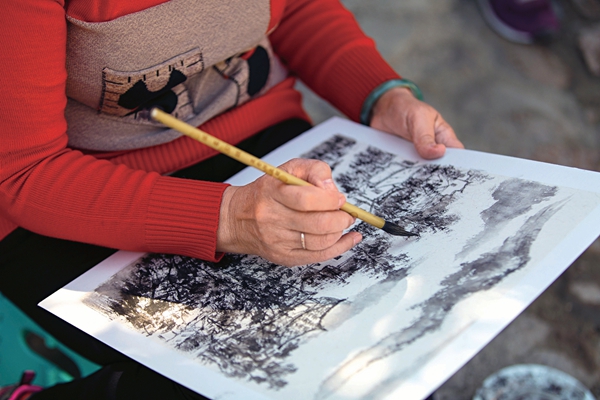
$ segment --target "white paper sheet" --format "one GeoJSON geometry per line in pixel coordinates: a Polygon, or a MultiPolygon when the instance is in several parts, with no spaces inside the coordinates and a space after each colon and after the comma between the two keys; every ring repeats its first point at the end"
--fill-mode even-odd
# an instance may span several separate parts
{"type": "MultiPolygon", "coordinates": [[[[354,226],[364,234],[363,243],[337,259],[318,264],[288,269],[251,256],[232,256],[221,266],[182,257],[119,252],[40,303],[42,307],[150,368],[210,398],[215,399],[423,399],[459,369],[544,291],[600,234],[600,173],[465,150],[449,149],[442,159],[431,161],[420,160],[411,143],[340,118],[332,118],[265,157],[265,161],[277,165],[299,155],[319,156],[331,164],[338,187],[347,193],[348,201],[421,234],[418,238],[394,237],[361,223],[354,226]]],[[[262,173],[248,168],[228,181],[240,185],[256,179],[262,173]]]]}

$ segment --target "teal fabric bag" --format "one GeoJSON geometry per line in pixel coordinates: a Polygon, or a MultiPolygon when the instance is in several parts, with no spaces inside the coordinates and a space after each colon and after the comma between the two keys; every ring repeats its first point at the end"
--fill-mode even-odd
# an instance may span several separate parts
{"type": "Polygon", "coordinates": [[[20,380],[22,372],[26,370],[33,370],[37,374],[33,384],[45,387],[70,381],[75,378],[89,375],[99,369],[98,365],[80,356],[63,345],[46,332],[22,312],[0,293],[0,387],[16,383],[20,380]]]}

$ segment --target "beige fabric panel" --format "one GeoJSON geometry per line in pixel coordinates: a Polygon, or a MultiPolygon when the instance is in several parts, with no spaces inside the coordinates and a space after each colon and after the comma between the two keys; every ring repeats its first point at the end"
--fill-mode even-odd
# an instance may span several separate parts
{"type": "Polygon", "coordinates": [[[287,72],[274,54],[265,33],[270,21],[270,2],[266,0],[248,2],[239,0],[173,0],[158,6],[106,22],[94,23],[79,21],[69,17],[67,49],[67,94],[69,98],[66,113],[70,146],[78,148],[109,151],[145,147],[167,142],[178,137],[178,133],[164,129],[158,124],[142,118],[135,112],[145,96],[158,97],[176,105],[173,115],[198,125],[226,110],[247,101],[252,97],[247,91],[251,72],[244,53],[261,46],[260,53],[269,65],[267,80],[255,97],[286,78],[287,72]]]}

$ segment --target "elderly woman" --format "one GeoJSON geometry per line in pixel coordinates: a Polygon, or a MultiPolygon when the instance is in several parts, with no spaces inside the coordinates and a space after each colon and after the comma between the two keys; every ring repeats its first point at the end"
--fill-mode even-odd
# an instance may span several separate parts
{"type": "Polygon", "coordinates": [[[463,147],[452,129],[435,110],[415,97],[418,88],[400,76],[387,64],[347,10],[336,0],[207,1],[179,0],[7,0],[0,17],[2,34],[0,127],[0,291],[57,338],[97,363],[113,365],[86,379],[35,393],[32,398],[117,398],[124,393],[175,399],[185,391],[166,379],[157,379],[133,362],[115,364],[125,358],[37,308],[36,303],[118,249],[177,254],[218,262],[224,252],[255,254],[284,265],[296,265],[326,260],[345,252],[362,239],[357,231],[344,233],[354,220],[338,208],[345,200],[332,181],[328,166],[313,160],[293,160],[282,166],[289,172],[313,183],[315,187],[291,187],[266,176],[241,188],[220,183],[243,167],[202,145],[141,116],[143,110],[156,106],[260,157],[311,127],[294,85],[297,77],[352,119],[412,141],[424,158],[442,157],[446,146],[463,147]]]}

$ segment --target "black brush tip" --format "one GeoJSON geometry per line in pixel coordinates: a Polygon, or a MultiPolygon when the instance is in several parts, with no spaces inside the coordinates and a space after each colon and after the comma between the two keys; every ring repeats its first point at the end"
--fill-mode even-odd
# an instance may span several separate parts
{"type": "Polygon", "coordinates": [[[390,221],[385,221],[384,225],[382,228],[384,231],[392,235],[399,236],[408,236],[406,237],[415,236],[419,236],[419,234],[410,232],[407,231],[398,225],[394,223],[388,222],[390,221]]]}

